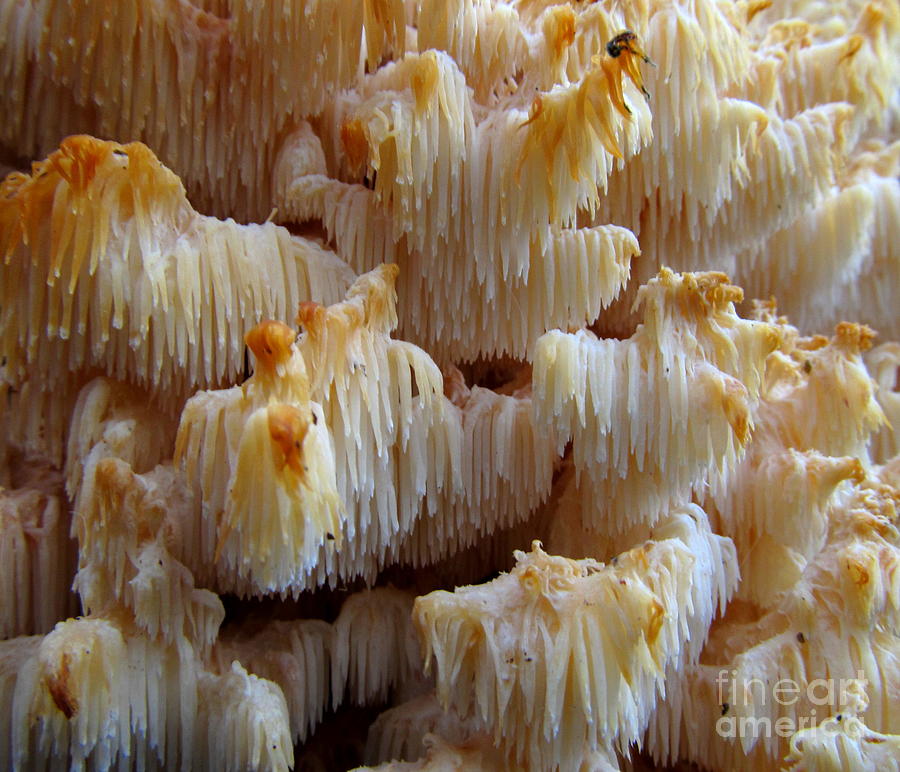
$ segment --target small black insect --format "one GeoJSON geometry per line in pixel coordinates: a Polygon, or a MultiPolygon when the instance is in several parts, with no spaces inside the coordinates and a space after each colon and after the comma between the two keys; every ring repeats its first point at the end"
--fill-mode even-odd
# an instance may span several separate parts
{"type": "Polygon", "coordinates": [[[625,51],[637,54],[645,58],[635,50],[635,44],[637,40],[637,35],[633,32],[629,30],[625,30],[617,35],[608,42],[606,46],[607,53],[613,58],[617,58],[625,51]]]}
{"type": "MultiPolygon", "coordinates": [[[[606,51],[611,58],[620,58],[624,52],[635,57],[650,65],[655,66],[651,59],[646,55],[639,45],[637,35],[628,29],[614,36],[606,45],[606,51]]],[[[625,57],[623,66],[635,84],[639,87],[648,103],[651,97],[643,85],[641,75],[637,65],[630,61],[629,57],[625,57]]]]}

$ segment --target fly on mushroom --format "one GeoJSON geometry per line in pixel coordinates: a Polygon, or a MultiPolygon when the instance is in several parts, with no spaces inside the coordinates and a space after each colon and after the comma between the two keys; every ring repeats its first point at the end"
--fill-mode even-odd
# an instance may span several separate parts
{"type": "Polygon", "coordinates": [[[634,83],[639,87],[645,98],[649,102],[651,97],[643,85],[639,69],[635,64],[632,57],[638,57],[645,63],[655,67],[655,64],[638,45],[636,33],[629,30],[625,30],[611,39],[606,45],[607,54],[611,57],[617,59],[624,54],[623,66],[631,77],[634,83]]]}

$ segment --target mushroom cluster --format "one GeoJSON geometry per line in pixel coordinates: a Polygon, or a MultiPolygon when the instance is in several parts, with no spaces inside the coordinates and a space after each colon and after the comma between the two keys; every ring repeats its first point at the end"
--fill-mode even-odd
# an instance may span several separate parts
{"type": "Polygon", "coordinates": [[[582,772],[695,766],[703,770],[900,770],[900,2],[799,0],[285,0],[0,0],[0,422],[0,769],[508,771],[582,772]]]}

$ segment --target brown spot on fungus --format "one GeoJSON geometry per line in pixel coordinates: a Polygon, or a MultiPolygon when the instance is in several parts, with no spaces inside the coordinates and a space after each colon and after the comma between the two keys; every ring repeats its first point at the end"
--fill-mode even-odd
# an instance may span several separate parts
{"type": "Polygon", "coordinates": [[[59,668],[56,672],[46,677],[46,684],[54,703],[67,719],[71,719],[78,711],[79,707],[78,702],[71,690],[69,662],[69,653],[63,653],[59,668]]]}

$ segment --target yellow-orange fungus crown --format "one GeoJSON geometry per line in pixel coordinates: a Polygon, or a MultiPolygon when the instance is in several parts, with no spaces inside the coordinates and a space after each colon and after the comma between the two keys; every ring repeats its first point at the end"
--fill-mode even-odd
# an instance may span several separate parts
{"type": "Polygon", "coordinates": [[[302,476],[305,470],[303,462],[303,444],[311,422],[309,417],[300,409],[292,405],[280,404],[269,407],[268,412],[268,427],[275,451],[280,453],[280,464],[281,468],[288,466],[297,474],[302,476]]]}
{"type": "Polygon", "coordinates": [[[295,331],[287,325],[281,322],[270,320],[265,320],[250,330],[245,337],[245,342],[256,358],[259,367],[272,371],[278,366],[283,364],[289,359],[291,349],[296,337],[295,331]]]}
{"type": "Polygon", "coordinates": [[[860,353],[869,350],[872,346],[877,333],[866,325],[848,322],[842,322],[835,327],[836,338],[839,345],[853,353],[860,353]]]}

